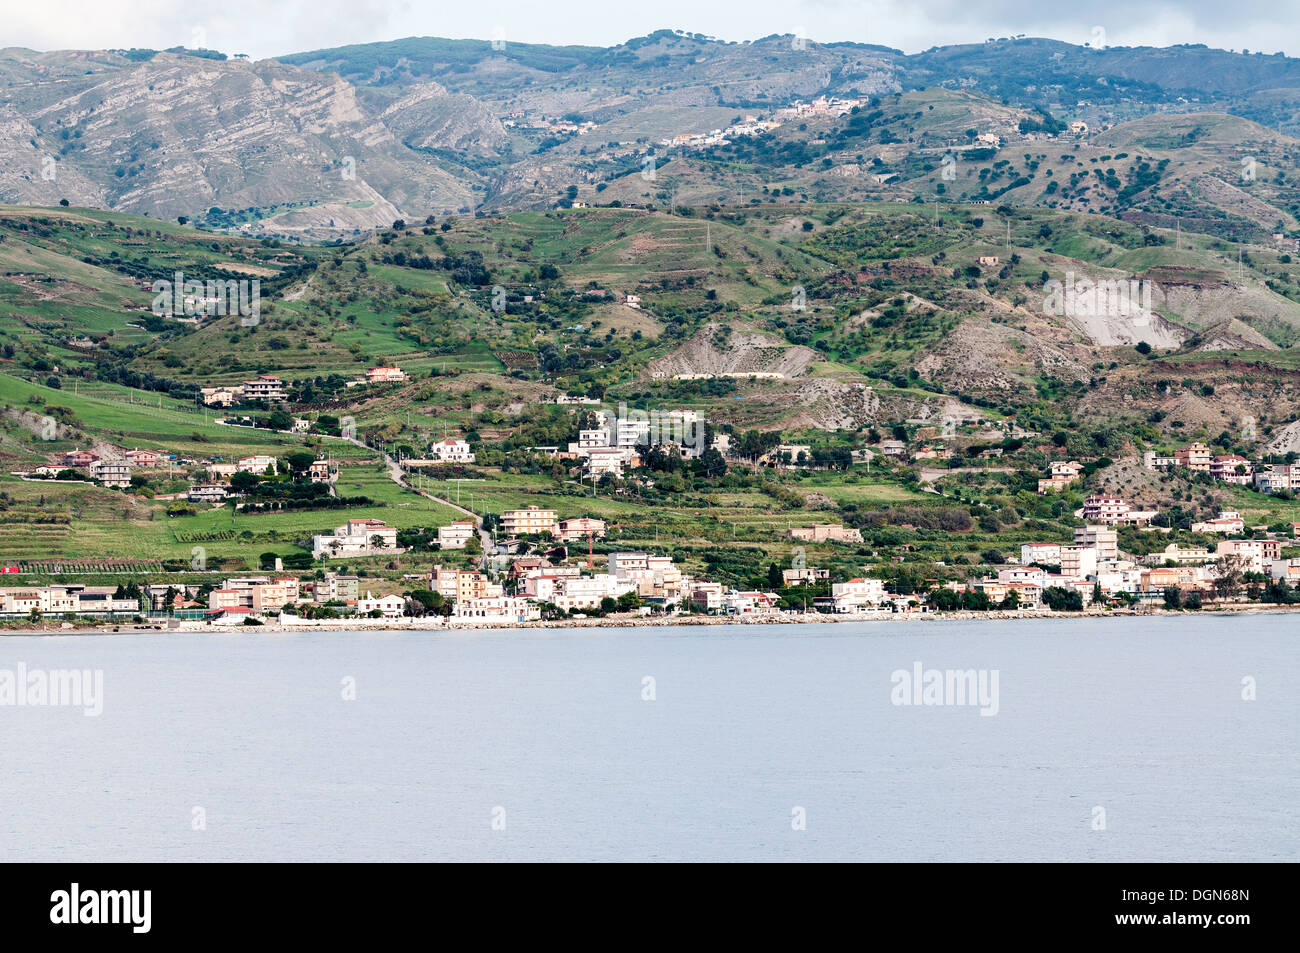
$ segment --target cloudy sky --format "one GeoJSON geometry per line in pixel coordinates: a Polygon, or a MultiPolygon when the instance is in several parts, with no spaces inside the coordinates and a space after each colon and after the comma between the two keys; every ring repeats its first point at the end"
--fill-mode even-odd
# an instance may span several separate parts
{"type": "Polygon", "coordinates": [[[914,52],[933,46],[1021,33],[1083,43],[1102,36],[1107,45],[1166,45],[1189,42],[1227,49],[1300,54],[1300,9],[1294,0],[1099,0],[1085,4],[1024,0],[611,0],[476,0],[473,4],[443,0],[43,0],[35,3],[8,3],[0,33],[0,45],[39,49],[204,46],[259,59],[292,52],[412,36],[468,37],[562,44],[611,45],[661,28],[677,28],[739,41],[776,33],[798,33],[818,41],[847,40],[876,43],[914,52]]]}

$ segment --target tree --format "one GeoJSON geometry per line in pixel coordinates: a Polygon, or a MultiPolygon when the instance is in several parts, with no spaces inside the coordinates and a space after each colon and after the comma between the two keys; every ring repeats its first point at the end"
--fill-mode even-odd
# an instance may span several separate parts
{"type": "Polygon", "coordinates": [[[1181,589],[1177,586],[1169,586],[1164,588],[1163,593],[1164,604],[1167,609],[1180,609],[1182,604],[1181,589]]]}
{"type": "Polygon", "coordinates": [[[309,452],[299,451],[288,455],[285,459],[289,473],[301,473],[307,471],[316,459],[315,455],[309,452]]]}
{"type": "Polygon", "coordinates": [[[239,471],[232,475],[230,479],[230,485],[232,489],[238,492],[247,492],[255,487],[259,483],[261,478],[257,475],[253,473],[245,471],[239,471]]]}
{"type": "Polygon", "coordinates": [[[1231,554],[1226,554],[1215,561],[1213,565],[1215,579],[1213,585],[1217,596],[1224,599],[1231,598],[1239,594],[1243,586],[1244,578],[1243,570],[1245,561],[1242,557],[1231,554]]]}
{"type": "Polygon", "coordinates": [[[783,586],[784,582],[782,571],[776,563],[770,563],[767,572],[768,585],[775,589],[783,586]]]}
{"type": "Polygon", "coordinates": [[[1083,609],[1082,595],[1075,589],[1056,586],[1049,586],[1044,589],[1042,595],[1043,604],[1047,605],[1051,611],[1079,611],[1083,609]]]}
{"type": "Polygon", "coordinates": [[[483,551],[483,547],[481,539],[478,535],[472,535],[466,542],[464,550],[468,555],[480,555],[483,551]]]}

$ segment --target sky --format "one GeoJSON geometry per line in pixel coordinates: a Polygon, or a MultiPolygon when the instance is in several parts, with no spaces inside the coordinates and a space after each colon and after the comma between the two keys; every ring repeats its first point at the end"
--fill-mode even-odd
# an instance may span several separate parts
{"type": "Polygon", "coordinates": [[[607,46],[660,29],[680,29],[738,42],[778,33],[794,33],[822,43],[841,40],[876,43],[913,53],[936,45],[979,42],[989,37],[1027,34],[1081,44],[1165,46],[1178,43],[1202,43],[1215,48],[1300,54],[1300,6],[1293,0],[1094,0],[1086,4],[1020,0],[637,0],[612,3],[607,0],[477,0],[473,3],[405,0],[55,0],[21,4],[10,0],[0,23],[0,46],[42,50],[71,49],[205,47],[256,59],[356,43],[425,36],[607,46]]]}

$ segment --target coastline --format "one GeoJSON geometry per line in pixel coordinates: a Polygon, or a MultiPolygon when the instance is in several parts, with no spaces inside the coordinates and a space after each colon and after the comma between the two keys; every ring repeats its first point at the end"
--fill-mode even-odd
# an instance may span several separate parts
{"type": "Polygon", "coordinates": [[[888,612],[845,614],[801,613],[743,616],[697,616],[611,617],[595,619],[570,619],[521,622],[453,622],[449,617],[418,617],[395,619],[305,620],[289,624],[268,622],[258,626],[207,623],[185,619],[170,625],[164,620],[142,624],[62,623],[58,629],[32,622],[31,628],[2,628],[0,636],[121,635],[156,633],[296,633],[316,631],[351,632],[385,631],[404,632],[459,632],[493,630],[769,625],[806,625],[879,622],[1011,621],[1053,619],[1120,619],[1210,615],[1225,616],[1291,614],[1300,613],[1300,606],[1247,604],[1185,611],[1160,608],[1071,612],[994,610],[983,612],[966,610],[938,613],[898,613],[888,612]]]}

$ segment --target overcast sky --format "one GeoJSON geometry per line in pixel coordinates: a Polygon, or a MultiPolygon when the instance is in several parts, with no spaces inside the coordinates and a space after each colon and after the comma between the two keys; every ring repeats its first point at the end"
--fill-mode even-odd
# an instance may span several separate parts
{"type": "Polygon", "coordinates": [[[934,46],[1022,33],[1082,44],[1100,36],[1106,45],[1157,45],[1200,42],[1216,48],[1300,54],[1300,8],[1295,0],[1100,0],[1085,4],[1024,0],[703,0],[476,0],[470,3],[437,0],[74,0],[11,1],[0,21],[0,46],[20,46],[41,50],[140,47],[203,46],[260,59],[293,52],[413,36],[436,36],[561,44],[612,45],[657,29],[674,28],[740,41],[775,33],[798,33],[817,41],[847,40],[876,43],[914,52],[934,46]]]}

